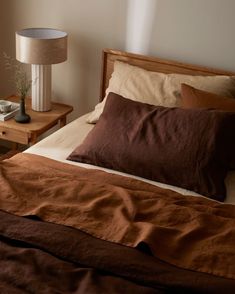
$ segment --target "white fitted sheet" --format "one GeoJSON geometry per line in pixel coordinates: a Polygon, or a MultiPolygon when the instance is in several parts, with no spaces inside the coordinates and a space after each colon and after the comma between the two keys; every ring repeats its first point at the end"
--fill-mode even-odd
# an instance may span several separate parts
{"type": "MultiPolygon", "coordinates": [[[[87,168],[92,168],[102,170],[108,172],[139,179],[152,184],[163,188],[170,189],[185,195],[202,196],[191,191],[177,187],[160,183],[158,182],[152,181],[139,177],[96,166],[70,161],[66,159],[71,152],[81,143],[89,132],[94,126],[94,125],[86,123],[86,119],[89,114],[87,114],[75,120],[46,138],[24,151],[25,152],[39,155],[62,162],[87,168]]],[[[230,203],[235,204],[235,172],[230,172],[227,177],[226,180],[227,195],[225,203],[230,203]]]]}

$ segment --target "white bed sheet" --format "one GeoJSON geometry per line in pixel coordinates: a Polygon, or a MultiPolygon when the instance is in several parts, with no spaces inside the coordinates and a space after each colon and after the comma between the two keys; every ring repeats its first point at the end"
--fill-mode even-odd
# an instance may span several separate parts
{"type": "MultiPolygon", "coordinates": [[[[29,148],[23,152],[30,153],[40,155],[52,159],[69,164],[80,166],[82,167],[103,170],[107,172],[127,176],[141,180],[163,188],[170,189],[185,195],[202,196],[191,191],[177,187],[160,183],[158,182],[152,181],[139,177],[96,166],[70,161],[66,159],[71,152],[81,143],[89,132],[94,126],[90,124],[86,123],[86,119],[89,114],[87,114],[75,120],[46,138],[29,148]]],[[[235,172],[232,172],[227,175],[226,181],[227,195],[225,203],[235,204],[235,172]]]]}

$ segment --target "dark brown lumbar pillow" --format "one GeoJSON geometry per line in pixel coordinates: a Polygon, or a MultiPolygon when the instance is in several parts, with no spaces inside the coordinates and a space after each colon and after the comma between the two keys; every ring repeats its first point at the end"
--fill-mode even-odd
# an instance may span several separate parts
{"type": "Polygon", "coordinates": [[[235,168],[235,113],[212,110],[172,108],[160,107],[130,100],[110,92],[103,113],[99,121],[85,139],[83,143],[74,150],[67,159],[71,160],[96,165],[116,170],[188,189],[209,197],[222,201],[226,195],[224,180],[229,167],[235,168]]]}

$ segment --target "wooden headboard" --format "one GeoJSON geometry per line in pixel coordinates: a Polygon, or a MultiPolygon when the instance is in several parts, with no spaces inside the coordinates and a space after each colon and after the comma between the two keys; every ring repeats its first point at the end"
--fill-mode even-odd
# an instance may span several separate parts
{"type": "Polygon", "coordinates": [[[128,63],[151,71],[165,73],[174,73],[196,75],[235,75],[235,73],[227,71],[209,68],[207,67],[199,66],[161,59],[160,58],[152,57],[115,50],[109,49],[104,49],[103,54],[102,71],[100,93],[100,101],[105,97],[105,91],[108,86],[109,80],[113,71],[114,63],[116,60],[128,63]]]}

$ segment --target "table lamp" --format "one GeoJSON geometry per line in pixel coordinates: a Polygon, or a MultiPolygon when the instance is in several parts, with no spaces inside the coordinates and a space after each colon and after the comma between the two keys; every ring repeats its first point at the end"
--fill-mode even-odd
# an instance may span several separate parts
{"type": "Polygon", "coordinates": [[[47,111],[51,110],[51,65],[63,62],[67,59],[67,33],[55,29],[47,28],[28,28],[16,32],[16,59],[23,63],[27,63],[32,65],[32,109],[36,111],[47,111]]]}

